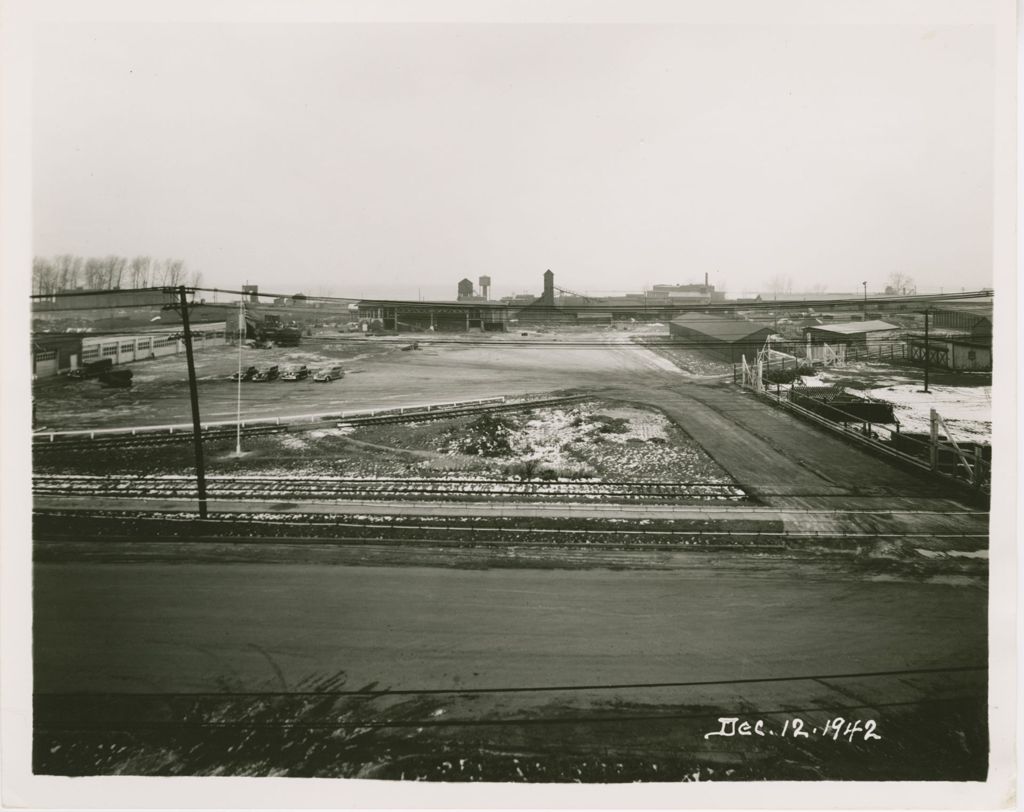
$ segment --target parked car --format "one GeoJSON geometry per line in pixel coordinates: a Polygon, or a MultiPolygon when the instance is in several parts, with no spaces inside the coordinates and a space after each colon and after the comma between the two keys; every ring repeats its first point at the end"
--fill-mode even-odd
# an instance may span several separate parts
{"type": "Polygon", "coordinates": [[[334,366],[322,369],[321,369],[314,375],[313,380],[316,382],[329,382],[344,377],[344,369],[340,366],[334,366]]]}
{"type": "Polygon", "coordinates": [[[306,365],[289,366],[281,375],[281,380],[292,381],[296,381],[306,379],[309,375],[309,371],[306,365]]]}
{"type": "Polygon", "coordinates": [[[279,370],[276,364],[265,369],[261,370],[254,376],[252,380],[258,382],[265,382],[277,379],[279,376],[279,370]]]}
{"type": "Polygon", "coordinates": [[[249,381],[254,380],[259,373],[258,367],[250,366],[240,373],[236,372],[229,376],[229,380],[233,381],[237,381],[241,378],[242,381],[249,381]]]}

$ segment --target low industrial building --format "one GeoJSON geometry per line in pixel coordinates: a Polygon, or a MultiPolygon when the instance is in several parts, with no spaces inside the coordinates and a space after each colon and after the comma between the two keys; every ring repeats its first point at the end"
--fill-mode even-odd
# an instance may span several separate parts
{"type": "Polygon", "coordinates": [[[937,308],[930,310],[930,323],[932,328],[955,330],[969,335],[975,339],[987,339],[991,341],[993,325],[990,316],[955,308],[937,308]]]}
{"type": "MultiPolygon", "coordinates": [[[[115,365],[184,353],[185,346],[181,328],[162,327],[154,330],[115,336],[105,335],[99,336],[86,334],[82,336],[82,364],[110,357],[115,365]]],[[[191,328],[193,348],[196,352],[212,346],[223,346],[226,342],[226,324],[222,322],[195,325],[191,328]]]]}
{"type": "Polygon", "coordinates": [[[35,334],[31,341],[32,379],[51,376],[77,368],[80,364],[82,349],[82,337],[76,334],[35,334]]]}
{"type": "Polygon", "coordinates": [[[991,337],[987,340],[963,336],[932,336],[926,341],[924,337],[916,335],[908,338],[908,354],[910,361],[916,365],[923,366],[927,363],[930,367],[962,371],[992,371],[992,350],[991,337]]]}
{"type": "Polygon", "coordinates": [[[900,338],[903,330],[897,325],[878,320],[824,324],[805,328],[804,334],[811,344],[828,344],[832,346],[844,346],[857,349],[871,349],[900,338]]]}
{"type": "Polygon", "coordinates": [[[366,325],[378,324],[381,329],[391,332],[426,331],[452,332],[465,331],[506,331],[509,319],[508,305],[502,302],[475,301],[469,302],[370,300],[361,300],[358,305],[358,315],[360,322],[366,325]]]}
{"type": "Polygon", "coordinates": [[[751,362],[773,333],[771,327],[741,319],[729,318],[700,313],[688,313],[673,319],[669,324],[670,335],[677,340],[680,346],[697,350],[721,360],[736,363],[744,357],[751,362]]]}
{"type": "MultiPolygon", "coordinates": [[[[163,327],[156,329],[114,335],[81,333],[38,333],[32,336],[32,363],[33,379],[66,373],[92,362],[108,357],[116,365],[182,353],[186,350],[180,327],[163,327]]],[[[192,327],[193,347],[195,351],[226,344],[226,322],[197,324],[192,327]]]]}
{"type": "Polygon", "coordinates": [[[916,333],[908,337],[908,357],[912,363],[923,367],[927,363],[931,367],[960,371],[989,372],[992,368],[992,343],[993,339],[991,311],[985,312],[970,311],[964,308],[950,307],[930,309],[929,314],[929,324],[931,331],[927,338],[922,333],[916,333]]]}

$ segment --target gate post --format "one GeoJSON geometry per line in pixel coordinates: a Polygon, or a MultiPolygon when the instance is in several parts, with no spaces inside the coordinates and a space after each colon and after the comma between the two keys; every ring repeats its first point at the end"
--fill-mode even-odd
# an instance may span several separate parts
{"type": "Polygon", "coordinates": [[[932,470],[935,471],[938,469],[938,419],[936,411],[933,407],[930,411],[930,465],[932,470]]]}

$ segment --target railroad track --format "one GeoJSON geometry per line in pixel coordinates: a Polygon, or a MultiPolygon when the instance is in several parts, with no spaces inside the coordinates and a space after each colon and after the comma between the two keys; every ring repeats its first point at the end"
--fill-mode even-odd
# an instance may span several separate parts
{"type": "MultiPolygon", "coordinates": [[[[149,433],[106,436],[97,435],[94,439],[77,437],[73,439],[55,439],[51,441],[43,439],[33,439],[33,453],[56,453],[80,450],[97,450],[163,446],[193,441],[191,430],[180,430],[173,433],[149,433]]],[[[265,436],[286,433],[290,430],[288,425],[261,425],[242,428],[242,434],[246,437],[265,436]]],[[[203,434],[204,443],[222,440],[234,440],[238,434],[236,428],[224,429],[204,429],[203,434]]]]}
{"type": "MultiPolygon", "coordinates": [[[[356,479],[337,477],[310,478],[213,476],[206,479],[208,498],[227,501],[384,500],[423,498],[440,501],[513,497],[527,497],[539,499],[571,499],[576,501],[667,502],[695,500],[736,501],[746,498],[744,492],[732,483],[700,482],[574,482],[479,479],[444,480],[432,479],[356,479]]],[[[33,477],[33,492],[38,495],[76,497],[113,496],[137,499],[196,499],[195,479],[190,476],[127,476],[37,475],[33,477]]]]}
{"type": "MultiPolygon", "coordinates": [[[[447,406],[407,409],[392,409],[366,414],[346,416],[342,414],[279,419],[286,422],[262,423],[242,426],[242,435],[246,437],[276,434],[292,431],[308,431],[323,427],[362,426],[433,421],[489,412],[517,411],[576,402],[585,399],[587,395],[569,396],[509,402],[497,402],[453,407],[447,406]]],[[[167,429],[127,429],[122,433],[87,433],[71,435],[41,432],[33,437],[33,452],[38,453],[55,453],[86,449],[146,447],[191,442],[193,435],[190,428],[167,429]]],[[[237,428],[234,424],[223,427],[203,427],[203,437],[206,442],[236,438],[237,428]]]]}

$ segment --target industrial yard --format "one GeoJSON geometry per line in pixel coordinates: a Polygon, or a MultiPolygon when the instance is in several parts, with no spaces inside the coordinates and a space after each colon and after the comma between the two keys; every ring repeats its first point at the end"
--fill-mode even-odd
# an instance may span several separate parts
{"type": "MultiPolygon", "coordinates": [[[[313,334],[296,347],[241,350],[241,367],[344,366],[344,377],[333,381],[231,381],[240,364],[238,347],[212,347],[196,355],[197,390],[204,425],[206,518],[198,516],[185,370],[175,357],[137,363],[129,390],[61,377],[37,382],[35,462],[38,678],[42,719],[58,712],[69,667],[75,662],[75,683],[100,697],[85,717],[128,702],[146,717],[150,693],[280,690],[322,685],[355,690],[363,719],[445,719],[456,726],[339,739],[308,739],[309,747],[346,754],[342,763],[271,756],[239,741],[231,771],[250,775],[266,757],[281,774],[458,780],[706,780],[849,775],[849,763],[820,748],[814,769],[791,767],[787,748],[710,747],[670,756],[667,741],[686,741],[733,701],[758,712],[834,702],[798,679],[803,674],[852,674],[869,707],[911,701],[871,715],[876,724],[921,726],[920,708],[938,702],[950,711],[927,758],[891,759],[899,737],[857,756],[892,778],[927,775],[938,766],[968,777],[981,769],[983,728],[973,707],[984,649],[988,522],[984,494],[956,481],[912,470],[772,405],[781,389],[766,383],[764,396],[742,385],[742,369],[670,341],[664,324],[625,323],[617,328],[558,328],[492,335],[376,337],[313,334]],[[503,685],[660,684],[682,674],[698,682],[740,675],[754,680],[723,693],[710,688],[567,690],[564,695],[481,701],[503,685]],[[615,744],[562,731],[553,750],[513,720],[526,716],[604,716],[622,715],[615,744]],[[795,650],[780,649],[774,629],[799,605],[809,624],[795,650]],[[116,603],[104,602],[103,621],[72,623],[72,617],[96,617],[98,596],[113,594],[127,606],[144,593],[150,608],[123,623],[116,603]],[[655,747],[648,727],[628,719],[693,717],[655,747]],[[190,616],[251,618],[250,623],[206,626],[209,641],[191,633],[190,616]],[[585,640],[594,621],[602,626],[602,649],[564,647],[565,639],[585,640]],[[929,606],[942,604],[945,617],[950,646],[937,642],[929,606]],[[459,718],[493,726],[456,745],[459,718]],[[395,691],[442,691],[435,701],[384,699],[395,691]],[[299,615],[278,606],[296,589],[307,597],[299,615]],[[161,574],[189,563],[164,599],[161,574]],[[884,618],[889,640],[864,644],[884,618]],[[766,693],[757,679],[796,678],[766,693]],[[647,625],[652,613],[688,621],[647,625]],[[236,578],[255,588],[250,597],[231,586],[236,578]],[[892,674],[913,680],[894,694],[892,674]],[[694,589],[713,582],[714,601],[694,589]]],[[[214,763],[185,738],[128,730],[98,739],[46,731],[37,758],[42,769],[205,773],[214,763]],[[99,741],[112,743],[113,754],[99,756],[99,741]]],[[[920,411],[904,392],[920,386],[920,371],[878,360],[819,368],[796,383],[891,397],[904,427],[919,429],[920,411]]],[[[980,443],[988,432],[987,378],[948,379],[933,389],[955,430],[980,443]]],[[[255,719],[295,713],[353,716],[347,705],[293,708],[283,693],[255,719]]],[[[252,715],[238,705],[203,712],[252,715]]]]}
{"type": "Polygon", "coordinates": [[[809,9],[644,8],[558,1],[535,9],[326,6],[314,15],[276,5],[178,25],[89,9],[5,12],[1,27],[31,68],[11,82],[13,172],[27,187],[4,198],[25,245],[4,239],[7,322],[28,341],[11,344],[4,428],[25,447],[4,446],[4,800],[29,808],[135,806],[218,807],[219,778],[240,807],[748,807],[996,807],[1012,797],[1013,538],[1008,529],[1016,428],[1004,415],[1015,385],[1012,150],[1012,15],[985,3],[956,10],[854,8],[829,0],[809,9]]]}

